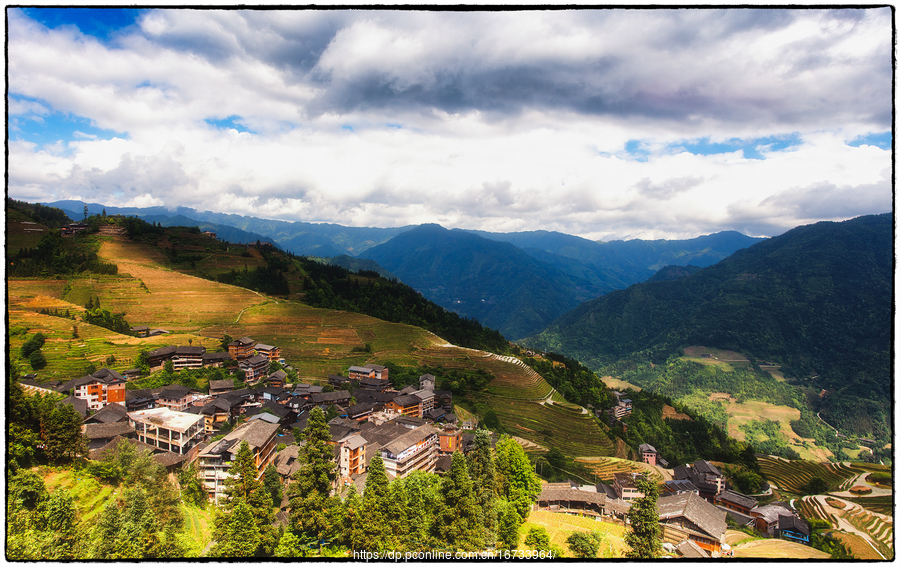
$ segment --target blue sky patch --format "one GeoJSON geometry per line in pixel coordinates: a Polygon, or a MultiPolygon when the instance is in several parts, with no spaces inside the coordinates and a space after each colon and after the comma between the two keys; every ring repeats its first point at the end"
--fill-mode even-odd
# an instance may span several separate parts
{"type": "MultiPolygon", "coordinates": [[[[59,141],[67,142],[99,139],[104,140],[111,139],[115,137],[127,139],[127,133],[104,129],[96,127],[90,119],[80,116],[51,110],[49,113],[41,115],[34,114],[14,115],[9,117],[8,127],[9,139],[26,141],[35,143],[41,146],[59,141]]],[[[42,101],[25,97],[15,97],[11,94],[9,98],[16,98],[38,102],[49,109],[50,105],[42,101]]]]}
{"type": "Polygon", "coordinates": [[[114,35],[124,28],[133,25],[144,10],[125,8],[110,9],[106,8],[39,8],[22,8],[23,12],[30,18],[39,22],[51,29],[66,25],[74,25],[84,34],[92,36],[102,41],[107,41],[114,35]]]}
{"type": "Polygon", "coordinates": [[[763,152],[781,151],[799,144],[801,140],[798,132],[783,136],[775,136],[747,139],[733,138],[720,142],[711,142],[709,137],[702,138],[669,145],[670,150],[684,150],[696,155],[709,155],[725,153],[732,153],[743,149],[743,154],[746,159],[754,159],[758,160],[765,159],[763,152]]]}
{"type": "Polygon", "coordinates": [[[353,132],[354,130],[352,126],[347,124],[346,124],[342,126],[342,129],[348,131],[353,132]]]}
{"type": "Polygon", "coordinates": [[[255,134],[257,133],[250,130],[240,122],[241,117],[236,115],[232,115],[222,119],[206,119],[205,122],[215,127],[222,129],[233,129],[243,133],[248,133],[255,134]]]}
{"type": "Polygon", "coordinates": [[[863,145],[868,145],[877,147],[884,150],[890,150],[892,142],[892,133],[889,131],[886,132],[869,134],[865,136],[861,136],[847,143],[848,146],[859,147],[863,145]]]}
{"type": "Polygon", "coordinates": [[[640,140],[629,140],[625,145],[625,150],[630,154],[633,159],[640,162],[647,162],[651,151],[645,148],[640,140]]]}

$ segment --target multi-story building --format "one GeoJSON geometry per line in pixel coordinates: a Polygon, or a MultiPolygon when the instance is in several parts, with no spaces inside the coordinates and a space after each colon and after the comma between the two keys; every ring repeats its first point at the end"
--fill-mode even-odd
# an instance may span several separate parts
{"type": "Polygon", "coordinates": [[[424,389],[413,392],[412,395],[420,399],[418,418],[422,418],[428,412],[434,409],[434,402],[435,398],[433,390],[424,389]]]}
{"type": "Polygon", "coordinates": [[[374,373],[374,377],[380,380],[388,381],[389,377],[389,369],[384,366],[373,364],[366,364],[363,368],[371,369],[374,373]]]}
{"type": "Polygon", "coordinates": [[[438,430],[428,425],[423,425],[399,436],[381,448],[381,455],[387,475],[391,479],[404,477],[414,470],[422,470],[426,472],[433,472],[437,458],[438,430]]]}
{"type": "Polygon", "coordinates": [[[385,405],[385,409],[392,410],[403,415],[417,417],[421,416],[421,399],[417,396],[409,394],[411,395],[405,395],[397,396],[390,401],[385,405]]]}
{"type": "Polygon", "coordinates": [[[281,348],[277,346],[268,345],[260,343],[257,343],[255,347],[256,354],[266,356],[271,361],[281,358],[281,348]]]}
{"type": "Polygon", "coordinates": [[[228,344],[229,355],[235,360],[243,360],[254,356],[254,347],[258,343],[249,337],[243,337],[228,344]]]}
{"type": "Polygon", "coordinates": [[[270,362],[267,356],[261,355],[255,355],[239,362],[239,368],[245,372],[245,381],[250,382],[257,381],[267,374],[270,362]]]}
{"type": "Polygon", "coordinates": [[[159,407],[128,413],[129,424],[135,429],[137,439],[142,442],[181,455],[187,455],[202,439],[204,435],[204,417],[200,415],[174,411],[166,407],[159,407]]]}
{"type": "Polygon", "coordinates": [[[636,481],[640,474],[638,473],[614,473],[614,489],[619,499],[628,502],[635,499],[644,497],[644,493],[639,490],[636,485],[636,481]]]}
{"type": "Polygon", "coordinates": [[[179,371],[186,368],[201,368],[203,365],[203,356],[206,351],[205,347],[199,346],[177,346],[175,352],[172,357],[173,366],[175,371],[179,371]]]}
{"type": "Polygon", "coordinates": [[[194,401],[198,396],[198,391],[179,384],[172,384],[164,389],[159,393],[156,401],[156,405],[168,408],[173,411],[183,411],[192,406],[194,401]]]}
{"type": "Polygon", "coordinates": [[[254,463],[257,469],[257,479],[261,477],[267,466],[273,461],[275,454],[278,424],[272,424],[260,419],[248,422],[228,434],[224,438],[205,447],[198,455],[197,466],[199,475],[207,491],[209,499],[218,504],[225,494],[225,481],[228,477],[232,462],[235,458],[242,442],[246,442],[254,457],[254,463]]]}
{"type": "Polygon", "coordinates": [[[363,366],[350,366],[348,370],[348,375],[349,379],[354,380],[360,380],[364,378],[376,378],[376,371],[372,368],[367,367],[363,366]]]}
{"type": "Polygon", "coordinates": [[[60,386],[60,391],[66,392],[72,389],[73,397],[86,401],[89,410],[98,410],[108,403],[117,403],[125,406],[125,378],[117,372],[106,368],[102,368],[90,375],[71,381],[60,386]]]}
{"type": "Polygon", "coordinates": [[[366,447],[367,443],[365,438],[358,434],[354,434],[345,438],[339,442],[340,448],[339,469],[341,478],[354,478],[358,475],[366,472],[366,447]]]}

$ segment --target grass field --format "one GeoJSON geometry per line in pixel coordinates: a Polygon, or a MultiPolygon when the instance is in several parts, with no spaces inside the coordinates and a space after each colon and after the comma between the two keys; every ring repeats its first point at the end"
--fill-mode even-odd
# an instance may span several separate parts
{"type": "Polygon", "coordinates": [[[700,346],[692,346],[684,349],[684,355],[682,359],[710,366],[717,366],[727,372],[733,371],[735,367],[744,366],[749,365],[749,359],[737,352],[700,346]],[[711,356],[701,356],[707,354],[711,356]]]}
{"type": "Polygon", "coordinates": [[[523,542],[530,527],[543,527],[547,530],[551,544],[564,550],[567,557],[574,557],[565,542],[571,533],[578,532],[598,531],[604,536],[600,547],[599,558],[622,558],[629,548],[624,542],[626,530],[624,526],[611,523],[597,521],[591,518],[570,515],[546,511],[532,511],[520,530],[520,548],[525,548],[523,542]]]}

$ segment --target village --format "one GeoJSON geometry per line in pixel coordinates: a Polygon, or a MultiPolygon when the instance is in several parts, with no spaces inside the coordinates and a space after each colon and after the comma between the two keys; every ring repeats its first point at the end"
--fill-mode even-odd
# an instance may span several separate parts
{"type": "MultiPolygon", "coordinates": [[[[166,346],[147,353],[150,370],[220,367],[233,360],[244,376],[243,388],[235,389],[235,379],[210,380],[207,393],[178,384],[149,389],[126,389],[126,384],[139,370],[118,372],[104,367],[89,375],[64,382],[37,382],[32,374],[19,381],[26,393],[66,395],[59,403],[71,405],[84,419],[82,427],[90,460],[102,460],[124,442],[146,451],[173,476],[185,465],[193,464],[211,503],[218,505],[223,500],[230,467],[242,443],[248,443],[260,478],[271,464],[286,487],[299,467],[300,437],[312,409],[321,408],[329,417],[330,442],[339,473],[332,488],[337,493],[352,485],[362,494],[372,458],[379,454],[389,479],[404,478],[414,470],[442,474],[450,470],[453,452],[469,453],[479,424],[472,420],[461,422],[453,412],[453,393],[435,389],[436,376],[421,374],[417,384],[395,390],[386,367],[374,364],[348,367],[346,376],[330,375],[320,380],[321,385],[287,382],[290,370],[278,347],[243,337],[228,343],[226,352],[207,352],[203,346],[166,346]]],[[[789,502],[769,502],[761,506],[754,497],[732,491],[720,469],[706,460],[671,468],[654,447],[645,443],[638,448],[639,459],[651,468],[663,469],[671,479],[660,484],[659,515],[664,550],[671,555],[689,558],[728,557],[732,552],[724,537],[729,524],[755,529],[760,534],[809,545],[810,529],[789,502]]],[[[616,473],[611,484],[545,483],[532,509],[582,516],[626,526],[632,501],[645,496],[636,488],[640,472],[616,473]]],[[[624,393],[614,392],[616,403],[611,409],[597,412],[598,418],[620,423],[634,408],[624,393]]],[[[286,489],[275,521],[288,523],[290,504],[286,489]]],[[[166,332],[141,326],[130,329],[141,337],[166,332]]]]}

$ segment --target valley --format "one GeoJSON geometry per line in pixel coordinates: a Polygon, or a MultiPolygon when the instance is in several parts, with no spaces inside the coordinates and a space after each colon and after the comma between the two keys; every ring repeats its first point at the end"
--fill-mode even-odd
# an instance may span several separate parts
{"type": "MultiPolygon", "coordinates": [[[[460,346],[420,324],[458,330],[459,320],[436,322],[427,313],[443,313],[430,307],[401,308],[372,304],[364,289],[380,290],[377,295],[400,298],[384,279],[366,269],[353,273],[288,255],[269,247],[223,244],[189,228],[164,229],[155,240],[101,234],[81,237],[81,245],[96,251],[98,262],[116,267],[116,272],[13,276],[7,280],[10,353],[20,375],[30,372],[29,360],[18,355],[27,340],[40,332],[45,365],[36,371],[40,381],[65,381],[101,367],[122,373],[138,365],[147,352],[168,345],[204,346],[208,353],[221,348],[223,337],[251,336],[261,343],[278,345],[297,382],[328,387],[330,375],[344,375],[351,366],[380,365],[398,372],[431,372],[442,390],[452,391],[457,417],[514,437],[526,450],[531,466],[550,482],[572,477],[583,483],[613,482],[615,472],[648,472],[659,484],[672,479],[674,467],[701,457],[711,459],[735,481],[757,457],[744,461],[747,450],[756,449],[761,475],[771,481],[771,491],[762,498],[795,501],[809,518],[822,513],[818,501],[807,496],[809,482],[818,478],[827,483],[827,494],[848,498],[854,481],[865,485],[864,470],[889,471],[881,466],[842,463],[852,458],[891,458],[880,437],[873,444],[847,429],[839,436],[818,417],[812,402],[818,391],[786,369],[775,356],[761,359],[741,349],[693,343],[662,357],[655,353],[628,356],[600,366],[598,375],[565,356],[539,350],[532,340],[523,341],[528,347],[497,340],[487,329],[468,336],[485,347],[460,346]],[[139,337],[87,323],[91,307],[123,314],[129,325],[162,330],[157,336],[139,337]],[[653,443],[674,463],[664,467],[641,463],[637,445],[653,443]],[[616,404],[629,395],[634,399],[633,413],[616,414],[616,404]],[[365,304],[396,319],[392,322],[360,312],[365,304]],[[282,293],[260,291],[274,281],[282,293]],[[231,279],[244,283],[245,288],[220,281],[231,279]],[[275,279],[261,283],[259,273],[275,279]]],[[[843,528],[846,545],[858,549],[861,540],[884,556],[893,552],[886,521],[859,503],[842,514],[827,512],[821,518],[843,528]]],[[[78,498],[82,519],[95,516],[110,487],[86,488],[61,471],[41,469],[48,487],[67,486],[78,498]]],[[[751,538],[735,547],[737,557],[780,557],[790,546],[751,538]]],[[[208,539],[211,519],[205,510],[183,507],[187,533],[208,539]]],[[[128,388],[156,386],[166,373],[155,372],[132,380],[128,388]]],[[[553,516],[534,515],[534,525],[571,531],[578,522],[557,528],[553,516]]],[[[607,553],[614,558],[624,552],[611,532],[607,553]]],[[[875,488],[870,502],[880,505],[884,493],[875,488]]],[[[667,285],[693,278],[697,274],[651,284],[667,285]]],[[[204,390],[211,386],[204,377],[191,384],[204,390]]]]}

